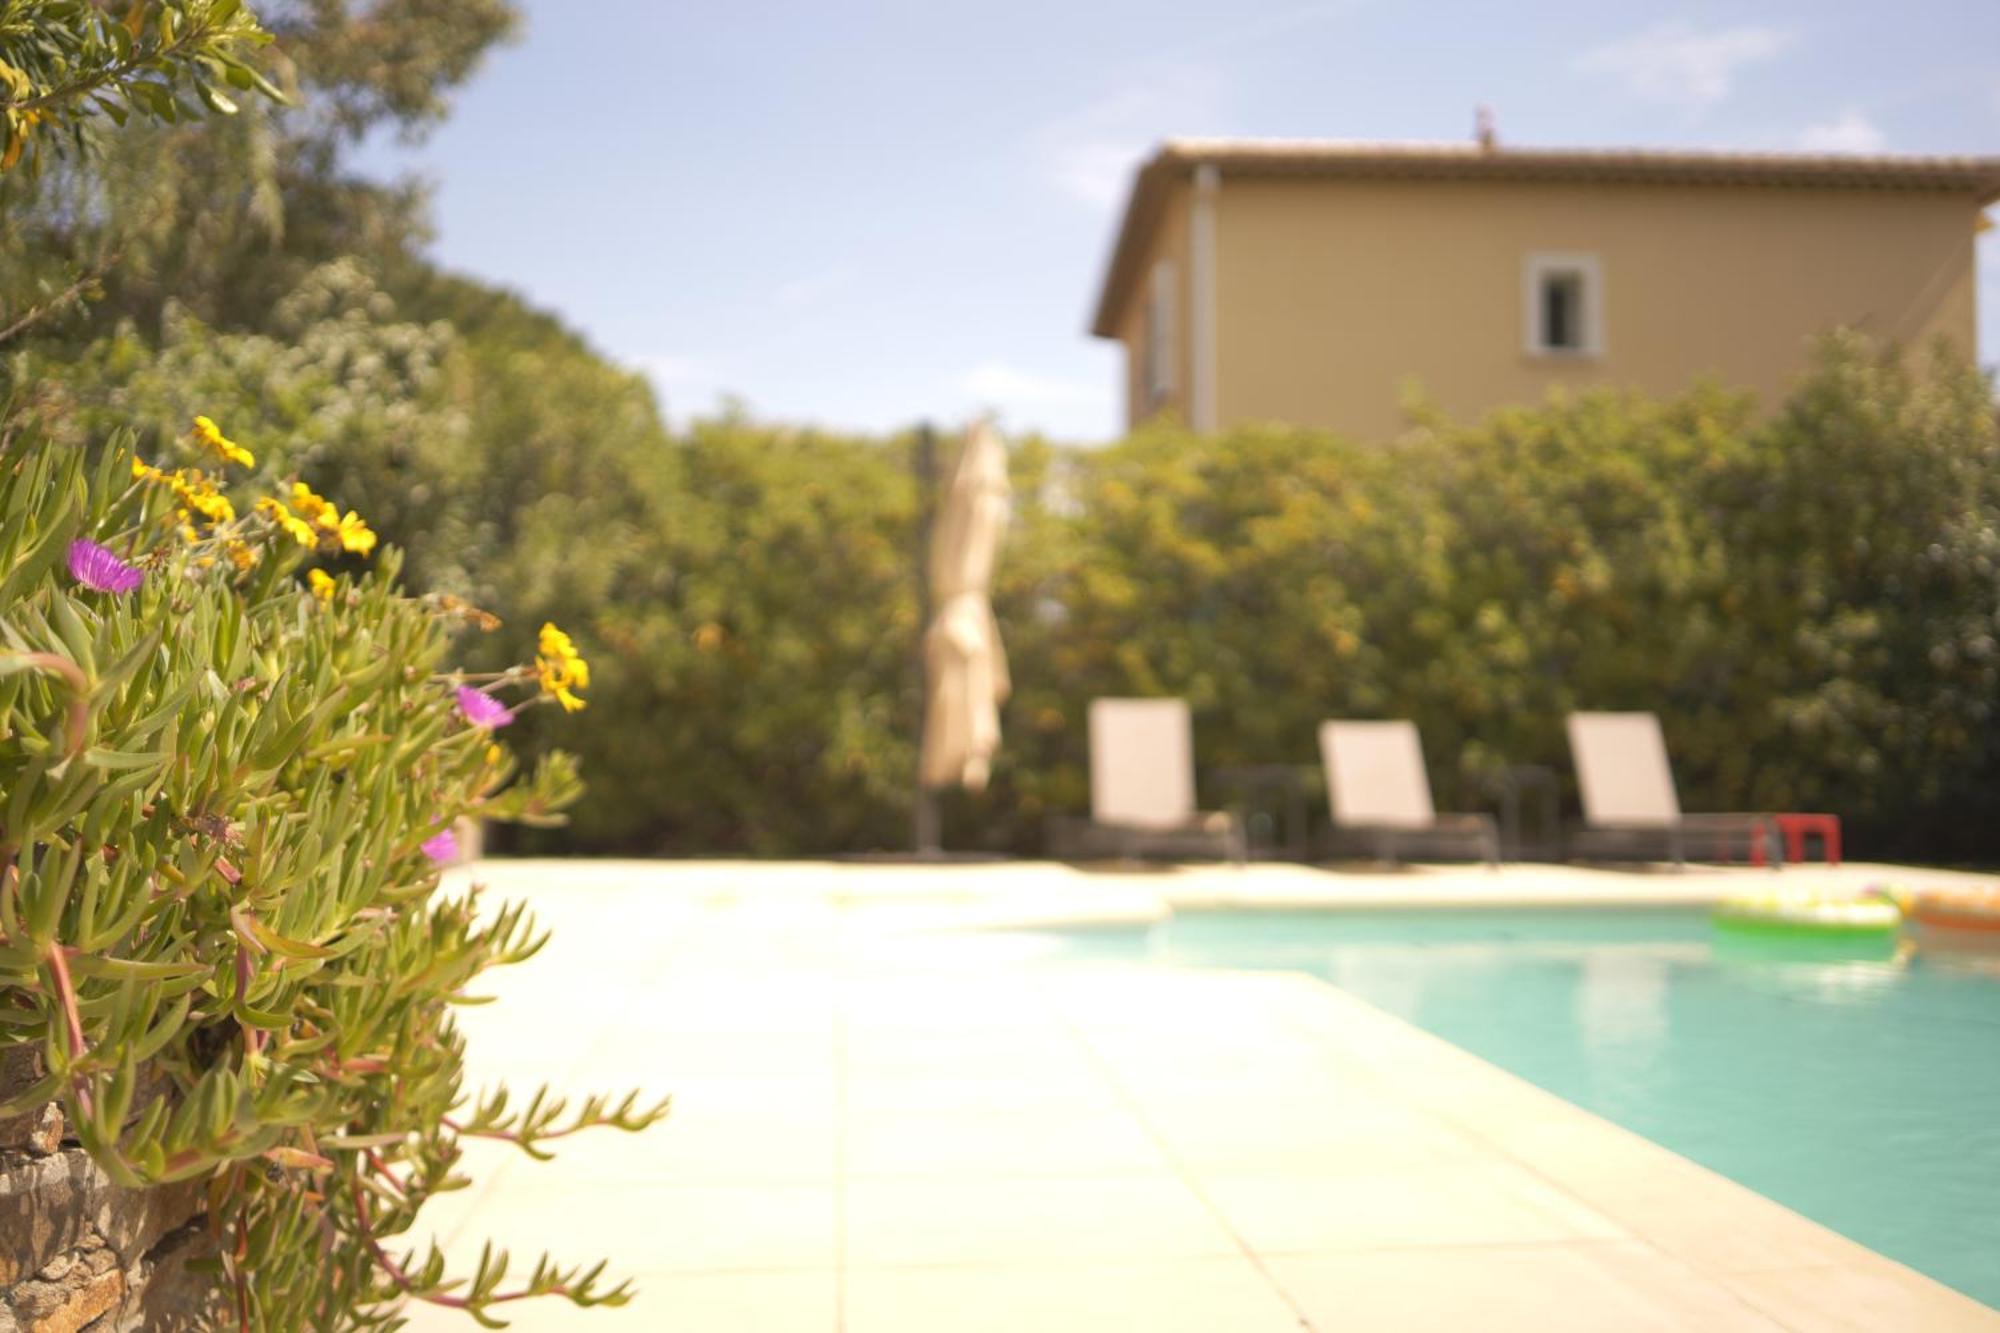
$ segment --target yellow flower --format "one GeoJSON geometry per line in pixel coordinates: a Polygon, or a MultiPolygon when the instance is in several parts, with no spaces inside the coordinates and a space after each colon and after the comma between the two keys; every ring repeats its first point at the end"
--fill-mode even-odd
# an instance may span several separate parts
{"type": "Polygon", "coordinates": [[[213,526],[233,521],[236,516],[232,505],[215,483],[198,470],[177,469],[171,474],[147,465],[135,458],[131,467],[134,479],[158,482],[171,488],[180,504],[182,523],[190,522],[190,512],[199,514],[213,526]]]}
{"type": "Polygon", "coordinates": [[[338,509],[303,482],[294,482],[291,487],[292,495],[290,502],[292,508],[301,518],[334,529],[338,524],[338,509]]]}
{"type": "Polygon", "coordinates": [[[364,556],[369,555],[377,543],[377,536],[355,511],[349,510],[333,527],[333,534],[343,550],[364,556]]]}
{"type": "Polygon", "coordinates": [[[317,545],[316,535],[310,526],[285,508],[280,502],[268,497],[257,499],[255,507],[258,511],[267,514],[280,530],[291,536],[299,544],[309,548],[317,545]]]}
{"type": "Polygon", "coordinates": [[[211,487],[199,489],[190,488],[184,497],[190,508],[199,513],[212,525],[219,525],[233,521],[236,517],[232,502],[211,487]]]}
{"type": "Polygon", "coordinates": [[[193,418],[193,433],[199,442],[222,461],[239,464],[246,467],[254,466],[255,460],[249,451],[224,436],[217,425],[209,417],[198,415],[193,418]]]}
{"type": "Polygon", "coordinates": [[[573,692],[570,682],[565,679],[559,669],[544,661],[538,661],[538,668],[544,692],[557,700],[566,713],[578,711],[586,707],[586,701],[573,692]]]}
{"type": "Polygon", "coordinates": [[[254,567],[260,557],[257,550],[239,538],[230,538],[226,544],[225,550],[228,557],[238,570],[246,571],[254,567]]]}
{"type": "Polygon", "coordinates": [[[574,644],[570,637],[551,622],[545,622],[539,633],[538,653],[546,657],[561,659],[575,658],[577,654],[574,644]]]}
{"type": "Polygon", "coordinates": [[[337,586],[336,581],[323,570],[314,567],[306,574],[313,596],[323,604],[330,603],[334,596],[337,586]]]}
{"type": "Polygon", "coordinates": [[[577,652],[571,638],[552,623],[545,623],[540,631],[536,664],[537,675],[544,693],[556,699],[566,712],[580,711],[587,703],[575,691],[589,688],[589,665],[577,652]]]}

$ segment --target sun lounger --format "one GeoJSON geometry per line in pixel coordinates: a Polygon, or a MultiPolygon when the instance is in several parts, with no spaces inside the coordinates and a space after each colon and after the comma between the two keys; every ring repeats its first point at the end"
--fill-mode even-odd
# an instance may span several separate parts
{"type": "Polygon", "coordinates": [[[1498,865],[1499,847],[1496,822],[1486,814],[1438,814],[1434,807],[1417,728],[1411,721],[1329,721],[1319,728],[1319,743],[1326,774],[1330,816],[1337,831],[1367,838],[1379,859],[1395,862],[1406,845],[1452,843],[1476,846],[1478,855],[1490,865],[1498,865]]]}
{"type": "Polygon", "coordinates": [[[1776,836],[1770,815],[1758,813],[1685,814],[1681,811],[1659,721],[1653,713],[1580,712],[1569,715],[1567,726],[1579,784],[1585,822],[1570,834],[1569,849],[1573,855],[1623,855],[1661,851],[1677,865],[1685,863],[1691,847],[1699,855],[1712,838],[1717,859],[1732,859],[1737,848],[1749,849],[1776,836]]]}
{"type": "Polygon", "coordinates": [[[1097,699],[1089,708],[1089,749],[1092,811],[1089,821],[1069,820],[1058,826],[1063,854],[1075,856],[1111,855],[1222,856],[1241,863],[1246,856],[1241,826],[1231,813],[1198,811],[1195,804],[1195,780],[1190,713],[1184,699],[1097,699]]]}

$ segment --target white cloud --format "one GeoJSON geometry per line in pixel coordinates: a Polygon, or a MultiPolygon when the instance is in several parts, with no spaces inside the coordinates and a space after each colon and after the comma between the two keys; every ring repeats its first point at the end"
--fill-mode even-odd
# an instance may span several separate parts
{"type": "Polygon", "coordinates": [[[1623,80],[1635,95],[1648,100],[1677,105],[1697,113],[1724,100],[1730,93],[1732,83],[1742,68],[1775,57],[1793,41],[1790,33],[1767,27],[1744,26],[1700,32],[1683,24],[1666,23],[1591,50],[1578,58],[1575,66],[1585,72],[1623,80]]]}
{"type": "Polygon", "coordinates": [[[856,275],[851,267],[843,265],[815,273],[804,275],[781,284],[774,293],[777,304],[787,309],[797,309],[816,304],[852,286],[856,275]]]}
{"type": "Polygon", "coordinates": [[[1872,153],[1882,151],[1888,143],[1881,129],[1859,111],[1849,109],[1835,119],[1808,127],[1800,136],[1799,146],[1806,151],[1829,153],[1872,153]]]}
{"type": "Polygon", "coordinates": [[[1164,138],[1212,131],[1220,118],[1222,80],[1211,68],[1190,62],[1166,61],[1138,66],[1126,73],[1117,87],[1097,100],[1042,127],[1033,144],[1048,180],[1066,195],[1094,209],[1109,211],[1122,199],[1130,178],[1149,149],[1164,138]]]}

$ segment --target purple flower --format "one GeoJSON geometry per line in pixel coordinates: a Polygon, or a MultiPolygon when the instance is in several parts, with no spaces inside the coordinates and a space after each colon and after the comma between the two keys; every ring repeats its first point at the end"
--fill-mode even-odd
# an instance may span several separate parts
{"type": "Polygon", "coordinates": [[[476,726],[491,728],[503,727],[511,723],[513,715],[504,705],[485,692],[468,686],[462,686],[457,689],[456,694],[460,711],[469,722],[476,726]]]}
{"type": "Polygon", "coordinates": [[[433,862],[440,865],[447,865],[457,860],[459,853],[458,842],[452,830],[444,829],[421,844],[421,850],[433,862]]]}
{"type": "Polygon", "coordinates": [[[85,585],[97,590],[122,595],[139,586],[145,576],[141,570],[122,561],[109,549],[89,540],[77,539],[71,543],[68,555],[68,566],[72,576],[85,585]]]}

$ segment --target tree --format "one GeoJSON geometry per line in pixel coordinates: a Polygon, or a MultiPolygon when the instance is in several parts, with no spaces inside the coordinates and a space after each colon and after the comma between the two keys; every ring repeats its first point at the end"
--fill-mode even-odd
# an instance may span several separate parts
{"type": "MultiPolygon", "coordinates": [[[[340,0],[297,0],[265,6],[269,27],[260,29],[238,0],[141,0],[118,22],[79,0],[11,0],[18,44],[41,57],[48,78],[75,64],[46,32],[75,32],[90,61],[61,88],[123,69],[130,94],[72,96],[68,103],[95,112],[102,101],[122,117],[128,95],[143,114],[116,136],[92,132],[88,114],[73,124],[69,141],[90,149],[88,163],[73,153],[36,175],[15,171],[0,179],[0,207],[10,223],[0,237],[8,280],[0,286],[0,330],[35,311],[36,332],[74,347],[127,321],[156,336],[169,301],[222,331],[269,331],[274,305],[319,264],[354,255],[379,268],[406,257],[425,232],[421,190],[359,179],[346,170],[346,152],[363,134],[383,130],[419,137],[445,113],[451,93],[516,26],[516,11],[503,0],[381,0],[360,6],[340,0]],[[175,34],[136,74],[118,47],[133,32],[175,34]],[[198,109],[228,110],[227,122],[190,119],[198,109]],[[247,100],[230,96],[224,85],[265,94],[247,100]]],[[[46,137],[31,126],[26,143],[46,137]]]]}

